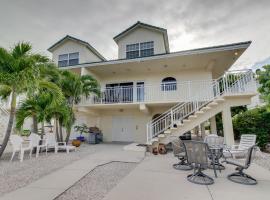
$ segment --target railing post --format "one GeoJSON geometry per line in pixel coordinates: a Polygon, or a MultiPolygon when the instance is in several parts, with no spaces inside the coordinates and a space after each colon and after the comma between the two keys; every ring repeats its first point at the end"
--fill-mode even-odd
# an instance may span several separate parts
{"type": "Polygon", "coordinates": [[[171,118],[171,126],[169,127],[173,128],[174,124],[174,120],[173,111],[172,108],[170,112],[171,118]]]}

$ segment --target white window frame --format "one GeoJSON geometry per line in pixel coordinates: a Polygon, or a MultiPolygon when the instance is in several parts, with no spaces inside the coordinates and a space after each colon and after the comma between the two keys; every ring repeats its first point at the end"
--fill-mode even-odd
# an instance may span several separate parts
{"type": "MultiPolygon", "coordinates": [[[[128,58],[127,55],[129,52],[137,51],[139,52],[138,57],[134,57],[134,58],[138,58],[143,56],[141,54],[141,51],[144,50],[153,49],[153,56],[154,54],[154,41],[148,41],[146,42],[142,42],[138,43],[128,44],[126,46],[126,58],[129,59],[134,59],[132,58],[128,58]],[[132,50],[128,50],[128,46],[130,46],[131,45],[138,45],[138,49],[132,50]],[[149,47],[141,47],[145,44],[147,43],[151,43],[153,44],[149,47]]],[[[143,57],[147,57],[148,56],[144,56],[143,57]]]]}
{"type": "Polygon", "coordinates": [[[78,65],[79,63],[79,59],[80,55],[79,52],[74,52],[70,53],[67,53],[58,55],[58,66],[61,67],[65,67],[70,66],[70,60],[74,60],[74,58],[70,58],[71,56],[69,55],[74,54],[78,54],[78,65]],[[67,65],[63,66],[60,66],[59,63],[60,62],[62,61],[67,61],[67,65]],[[65,56],[63,55],[67,55],[67,59],[60,59],[60,56],[65,56]]]}

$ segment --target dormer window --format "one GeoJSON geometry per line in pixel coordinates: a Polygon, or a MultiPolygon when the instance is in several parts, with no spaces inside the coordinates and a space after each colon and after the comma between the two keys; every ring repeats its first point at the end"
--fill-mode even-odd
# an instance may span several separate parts
{"type": "Polygon", "coordinates": [[[129,59],[141,57],[145,57],[154,55],[154,42],[152,41],[148,42],[138,43],[126,45],[126,58],[129,59]]]}
{"type": "Polygon", "coordinates": [[[76,53],[63,54],[59,55],[58,60],[58,65],[59,67],[63,67],[75,65],[79,64],[79,52],[74,52],[76,53]]]}

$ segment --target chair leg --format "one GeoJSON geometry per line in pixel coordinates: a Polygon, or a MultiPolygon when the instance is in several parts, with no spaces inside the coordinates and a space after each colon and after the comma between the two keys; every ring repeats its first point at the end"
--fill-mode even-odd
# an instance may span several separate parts
{"type": "Polygon", "coordinates": [[[13,159],[16,153],[17,152],[13,151],[10,161],[11,163],[13,159]]]}
{"type": "Polygon", "coordinates": [[[39,157],[40,147],[37,147],[36,152],[36,158],[38,158],[39,157]]]}
{"type": "Polygon", "coordinates": [[[24,154],[24,150],[21,150],[20,155],[20,162],[23,162],[24,154]]]}
{"type": "Polygon", "coordinates": [[[47,157],[47,153],[48,149],[46,145],[45,149],[46,147],[45,151],[46,149],[46,155],[47,157]]]}
{"type": "Polygon", "coordinates": [[[243,169],[239,169],[239,171],[233,173],[228,175],[227,177],[230,181],[241,184],[248,185],[255,185],[257,184],[257,180],[247,174],[243,172],[243,169]]]}
{"type": "Polygon", "coordinates": [[[194,173],[187,176],[188,181],[189,181],[196,184],[205,185],[210,185],[214,183],[214,179],[203,173],[201,168],[196,169],[198,170],[194,169],[194,173]]]}

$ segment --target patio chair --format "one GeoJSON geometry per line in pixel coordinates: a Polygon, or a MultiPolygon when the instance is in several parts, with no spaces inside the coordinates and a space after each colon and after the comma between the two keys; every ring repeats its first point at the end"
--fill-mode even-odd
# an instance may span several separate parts
{"type": "MultiPolygon", "coordinates": [[[[41,137],[35,133],[31,133],[29,137],[29,139],[31,142],[32,148],[36,148],[36,157],[40,156],[39,155],[40,149],[41,151],[43,147],[45,150],[47,156],[47,140],[45,139],[41,139],[41,137]]],[[[31,152],[32,154],[32,151],[31,152]]]]}
{"type": "Polygon", "coordinates": [[[32,151],[32,147],[31,142],[27,145],[29,146],[25,146],[23,145],[24,141],[23,138],[17,135],[12,135],[10,136],[10,140],[12,147],[13,150],[12,155],[10,161],[12,161],[16,153],[16,152],[20,152],[19,153],[18,157],[19,155],[20,162],[23,162],[24,154],[25,151],[29,150],[30,152],[29,157],[30,155],[30,159],[31,157],[32,152],[30,151],[32,151]]]}
{"type": "Polygon", "coordinates": [[[229,180],[234,182],[237,183],[248,185],[253,185],[257,184],[257,182],[254,178],[243,172],[243,170],[248,169],[254,157],[254,156],[256,149],[256,145],[253,145],[253,146],[249,148],[247,152],[246,157],[244,160],[244,162],[242,162],[238,159],[233,159],[231,158],[227,159],[224,161],[222,162],[236,166],[236,170],[237,172],[230,174],[227,177],[229,180]]]}
{"type": "Polygon", "coordinates": [[[178,158],[180,161],[177,163],[173,164],[173,167],[178,170],[190,170],[194,168],[189,164],[187,162],[187,158],[185,148],[183,142],[179,139],[177,139],[172,141],[172,147],[174,156],[178,158]]]}
{"type": "Polygon", "coordinates": [[[248,149],[256,144],[256,135],[254,134],[242,134],[241,137],[239,145],[234,145],[230,148],[226,148],[223,153],[225,157],[225,158],[232,157],[235,159],[237,157],[245,157],[246,153],[247,153],[248,149]]]}
{"type": "MultiPolygon", "coordinates": [[[[208,156],[209,152],[211,153],[207,144],[203,142],[199,141],[194,141],[190,140],[192,141],[184,141],[184,145],[186,150],[188,163],[193,165],[194,169],[194,170],[193,174],[188,175],[187,178],[190,182],[203,185],[210,185],[214,183],[214,179],[207,175],[202,172],[204,170],[208,168],[208,156]]],[[[214,169],[215,174],[216,176],[216,172],[214,169]]]]}
{"type": "Polygon", "coordinates": [[[57,154],[58,150],[64,150],[68,153],[72,150],[76,151],[76,147],[75,146],[67,145],[66,142],[57,142],[54,134],[52,133],[47,133],[46,136],[47,143],[47,147],[48,149],[53,148],[57,154]]]}

